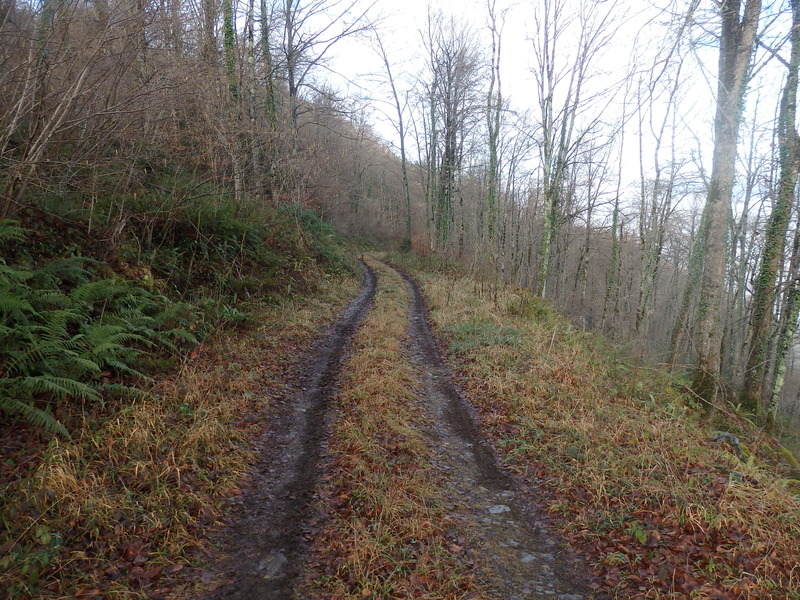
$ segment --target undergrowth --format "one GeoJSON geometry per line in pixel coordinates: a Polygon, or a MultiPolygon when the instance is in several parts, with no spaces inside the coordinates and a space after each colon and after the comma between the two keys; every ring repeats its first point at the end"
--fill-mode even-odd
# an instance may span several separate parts
{"type": "Polygon", "coordinates": [[[340,239],[313,213],[298,207],[239,206],[187,179],[180,184],[186,194],[154,184],[144,193],[98,195],[85,204],[78,193],[42,197],[17,214],[18,222],[0,221],[0,311],[4,317],[0,329],[0,598],[141,598],[163,595],[167,582],[200,561],[204,529],[215,522],[250,456],[257,418],[247,411],[260,410],[276,395],[287,372],[283,364],[295,364],[312,334],[331,317],[353,288],[353,266],[340,239]]]}
{"type": "MultiPolygon", "coordinates": [[[[126,383],[124,378],[142,379],[146,376],[140,370],[144,351],[178,354],[185,344],[196,344],[197,340],[189,328],[193,326],[193,306],[173,301],[120,278],[100,278],[93,267],[98,262],[78,255],[50,261],[38,268],[7,264],[0,258],[0,310],[3,320],[0,330],[0,362],[3,366],[0,381],[0,410],[8,415],[16,415],[49,432],[70,435],[65,426],[56,419],[52,412],[68,401],[102,403],[106,397],[134,397],[140,393],[135,387],[126,383]]],[[[11,222],[0,222],[0,245],[25,239],[25,231],[11,222]]]]}
{"type": "MultiPolygon", "coordinates": [[[[616,351],[591,335],[573,328],[544,303],[522,290],[492,287],[489,293],[475,295],[478,284],[449,267],[416,271],[431,309],[431,319],[449,344],[452,360],[458,364],[463,386],[506,465],[528,483],[532,495],[546,491],[546,505],[571,543],[584,550],[594,576],[593,586],[617,598],[658,599],[674,598],[783,600],[800,598],[800,489],[772,439],[731,412],[716,411],[711,422],[677,378],[667,373],[626,363],[616,351]],[[495,333],[502,330],[519,332],[510,339],[495,333]],[[720,433],[736,432],[736,444],[720,433]]],[[[425,267],[412,259],[405,268],[425,267]]],[[[403,255],[392,258],[402,264],[403,255]]]]}
{"type": "Polygon", "coordinates": [[[0,598],[140,599],[158,597],[196,597],[195,585],[204,569],[208,546],[206,532],[236,505],[229,501],[241,492],[237,486],[254,458],[254,438],[262,432],[265,409],[284,392],[287,376],[297,367],[312,339],[355,291],[355,280],[336,278],[318,283],[318,292],[309,298],[288,298],[273,306],[263,306],[254,314],[260,325],[247,331],[217,331],[192,353],[177,372],[155,377],[146,394],[106,414],[85,417],[70,439],[54,439],[43,445],[35,461],[29,454],[31,437],[0,436],[0,598]]]}

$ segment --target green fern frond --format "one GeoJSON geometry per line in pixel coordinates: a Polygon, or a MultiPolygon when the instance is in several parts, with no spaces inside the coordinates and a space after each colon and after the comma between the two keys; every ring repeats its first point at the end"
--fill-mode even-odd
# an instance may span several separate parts
{"type": "Polygon", "coordinates": [[[46,394],[60,400],[72,397],[95,401],[100,400],[100,397],[95,389],[90,385],[70,378],[47,375],[40,375],[38,376],[27,376],[7,380],[12,383],[17,382],[20,388],[31,395],[42,394],[46,394]]]}
{"type": "Polygon", "coordinates": [[[34,272],[22,268],[9,266],[5,264],[5,261],[0,261],[0,285],[18,284],[22,284],[34,277],[34,272]]]}
{"type": "Polygon", "coordinates": [[[0,244],[12,241],[22,241],[27,237],[27,233],[25,229],[19,226],[19,222],[14,220],[6,219],[2,219],[0,222],[0,244]]]}
{"type": "Polygon", "coordinates": [[[71,336],[68,330],[69,324],[75,324],[83,322],[85,317],[77,311],[73,309],[61,309],[57,310],[53,310],[43,313],[44,327],[43,325],[44,335],[47,339],[65,338],[71,336]]]}
{"type": "Polygon", "coordinates": [[[148,396],[147,392],[138,388],[116,383],[104,383],[100,386],[103,392],[109,396],[117,398],[124,398],[134,400],[141,400],[147,398],[148,396]]]}
{"type": "Polygon", "coordinates": [[[78,304],[90,306],[97,302],[101,301],[110,300],[121,293],[126,292],[129,288],[125,286],[108,279],[102,279],[104,280],[92,281],[80,284],[73,289],[70,295],[71,299],[78,304]]]}
{"type": "Polygon", "coordinates": [[[25,297],[8,290],[0,292],[0,312],[4,313],[6,317],[15,320],[25,320],[20,318],[21,316],[34,315],[36,312],[30,302],[25,297]]]}
{"type": "Polygon", "coordinates": [[[41,337],[35,337],[24,347],[18,350],[12,350],[7,353],[10,359],[5,366],[7,373],[32,374],[38,371],[40,365],[50,359],[60,359],[66,355],[75,353],[59,340],[48,340],[41,337]]]}
{"type": "Polygon", "coordinates": [[[74,304],[69,297],[57,290],[37,290],[35,294],[30,294],[29,299],[36,309],[40,311],[52,309],[70,309],[74,304]]]}
{"type": "Polygon", "coordinates": [[[98,362],[92,360],[78,355],[72,352],[69,352],[58,358],[52,358],[44,361],[42,370],[50,374],[57,374],[80,380],[87,377],[93,377],[101,372],[101,368],[98,362]]]}
{"type": "Polygon", "coordinates": [[[137,370],[131,367],[124,362],[114,359],[110,359],[105,361],[105,365],[115,370],[119,373],[124,374],[144,379],[150,379],[149,377],[137,370]]]}
{"type": "Polygon", "coordinates": [[[95,323],[83,328],[83,333],[94,348],[93,355],[98,353],[97,347],[105,346],[122,346],[129,343],[140,343],[145,345],[152,344],[147,339],[136,333],[128,332],[122,325],[110,324],[101,323],[95,323]]]}
{"type": "Polygon", "coordinates": [[[91,281],[92,277],[92,273],[86,269],[87,265],[99,263],[96,259],[80,256],[71,256],[52,260],[36,271],[35,281],[37,285],[47,288],[52,288],[57,286],[65,280],[73,284],[82,284],[91,281]]]}
{"type": "Polygon", "coordinates": [[[30,405],[15,398],[4,395],[0,395],[0,412],[18,416],[36,427],[55,434],[59,434],[65,437],[70,437],[69,433],[65,427],[51,414],[30,405]]]}

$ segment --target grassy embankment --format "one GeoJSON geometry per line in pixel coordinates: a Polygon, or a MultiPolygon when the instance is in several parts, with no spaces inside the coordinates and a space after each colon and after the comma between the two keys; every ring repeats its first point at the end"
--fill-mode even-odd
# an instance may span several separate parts
{"type": "Polygon", "coordinates": [[[800,484],[792,478],[772,440],[732,414],[707,417],[670,375],[647,368],[636,368],[590,334],[574,329],[546,304],[522,290],[503,288],[481,296],[481,285],[452,269],[421,269],[418,263],[405,265],[420,279],[438,333],[448,342],[450,356],[463,379],[462,384],[506,466],[524,479],[572,544],[584,550],[593,570],[594,586],[619,598],[777,599],[800,599],[800,484]],[[722,429],[741,438],[742,461],[730,445],[711,441],[714,433],[722,429]]]}
{"type": "Polygon", "coordinates": [[[169,212],[129,208],[128,229],[119,239],[104,226],[97,206],[93,206],[93,226],[79,208],[49,217],[35,210],[21,215],[15,243],[6,247],[1,293],[6,326],[2,333],[2,390],[19,390],[13,398],[26,406],[5,400],[0,429],[0,598],[147,598],[154,594],[172,598],[199,576],[207,528],[217,522],[253,458],[251,441],[262,429],[264,411],[281,392],[311,338],[334,316],[358,285],[346,272],[339,245],[328,228],[304,211],[271,211],[237,216],[224,200],[214,199],[204,204],[182,205],[169,212]],[[161,314],[179,315],[183,336],[167,338],[160,319],[161,314]],[[59,434],[46,433],[38,414],[51,424],[57,417],[59,434]],[[194,336],[204,341],[193,348],[194,336]]]}
{"type": "Polygon", "coordinates": [[[334,404],[335,417],[329,443],[325,477],[320,494],[321,528],[316,537],[312,569],[307,586],[309,596],[337,600],[375,598],[428,598],[449,599],[481,597],[467,568],[459,563],[457,553],[461,551],[442,503],[442,479],[430,465],[432,450],[423,430],[431,424],[418,402],[419,375],[410,361],[407,344],[408,300],[404,285],[398,274],[371,260],[378,273],[378,291],[375,303],[354,340],[352,351],[344,366],[340,392],[334,404]]]}

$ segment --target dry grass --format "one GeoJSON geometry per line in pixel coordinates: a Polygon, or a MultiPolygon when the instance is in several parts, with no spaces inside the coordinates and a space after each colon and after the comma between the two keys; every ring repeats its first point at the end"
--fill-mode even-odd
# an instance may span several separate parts
{"type": "Polygon", "coordinates": [[[410,363],[406,345],[408,314],[406,291],[401,279],[392,271],[374,262],[380,278],[375,304],[355,338],[352,350],[343,370],[342,390],[336,401],[337,418],[331,433],[328,472],[321,494],[325,526],[317,535],[313,581],[307,588],[314,597],[337,599],[392,598],[439,599],[478,598],[472,578],[449,551],[453,544],[450,520],[442,507],[442,482],[429,464],[433,454],[422,431],[429,421],[419,408],[415,389],[419,386],[418,375],[410,363]]]}
{"type": "Polygon", "coordinates": [[[543,303],[521,291],[504,288],[480,296],[476,282],[452,273],[418,273],[437,328],[450,342],[468,394],[507,465],[532,484],[547,488],[547,505],[573,543],[583,546],[594,567],[597,585],[621,598],[743,598],[800,599],[800,487],[782,476],[772,463],[773,447],[761,432],[753,430],[740,433],[753,455],[742,463],[727,445],[711,442],[712,430],[666,373],[628,366],[585,333],[573,329],[543,303]]]}
{"type": "Polygon", "coordinates": [[[5,539],[0,566],[0,598],[146,598],[153,592],[176,598],[184,592],[172,588],[167,575],[189,571],[193,564],[202,564],[206,529],[215,523],[227,505],[226,499],[239,493],[238,484],[254,458],[252,439],[261,429],[264,408],[282,392],[283,382],[322,325],[331,320],[355,290],[355,280],[323,283],[319,295],[296,304],[288,300],[282,307],[265,308],[258,316],[263,323],[257,330],[246,333],[219,333],[194,352],[177,374],[160,380],[148,396],[98,418],[86,418],[71,440],[51,440],[31,476],[11,482],[0,491],[3,500],[0,539],[5,539]]]}

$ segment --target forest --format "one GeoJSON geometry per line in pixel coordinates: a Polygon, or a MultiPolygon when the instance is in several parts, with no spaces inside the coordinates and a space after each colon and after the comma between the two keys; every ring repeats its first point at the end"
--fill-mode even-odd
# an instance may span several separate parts
{"type": "Polygon", "coordinates": [[[382,28],[381,6],[331,0],[312,2],[44,2],[37,4],[5,0],[2,11],[2,217],[13,218],[29,207],[107,228],[112,247],[137,225],[146,238],[216,196],[237,214],[267,206],[310,207],[347,234],[394,238],[407,246],[455,258],[481,274],[521,285],[552,301],[582,327],[605,334],[650,360],[689,369],[695,391],[708,402],[731,402],[772,420],[799,416],[794,355],[800,240],[795,239],[797,154],[796,143],[797,7],[791,2],[673,2],[632,14],[628,3],[548,0],[520,10],[536,25],[526,40],[531,81],[524,102],[504,96],[505,25],[516,13],[492,0],[475,25],[431,7],[413,37],[420,43],[415,62],[403,60],[382,28]],[[382,68],[372,75],[371,98],[346,97],[326,78],[335,44],[357,38],[382,68]],[[394,135],[382,140],[371,123],[369,101],[379,102],[394,135]],[[625,56],[610,50],[613,40],[629,39],[631,23],[643,24],[625,56]],[[621,59],[629,64],[612,71],[607,62],[621,59]]]}
{"type": "MultiPolygon", "coordinates": [[[[245,447],[258,432],[257,404],[297,378],[288,366],[343,306],[362,267],[355,257],[373,249],[391,250],[397,273],[370,255],[362,268],[381,273],[375,293],[394,323],[366,319],[375,337],[402,336],[402,303],[416,301],[407,271],[431,265],[432,322],[446,339],[471,392],[483,399],[476,347],[522,347],[526,357],[572,344],[614,344],[602,384],[583,378],[580,386],[649,407],[664,398],[671,418],[684,409],[710,422],[725,419],[721,436],[745,466],[725,467],[724,480],[760,483],[743,435],[796,475],[800,405],[800,210],[797,99],[800,64],[800,0],[543,0],[398,7],[380,0],[0,0],[0,406],[2,451],[0,466],[0,581],[13,597],[115,597],[79,573],[99,573],[149,595],[161,576],[179,576],[178,561],[145,569],[153,555],[197,559],[202,549],[179,541],[218,524],[254,458],[245,447]],[[459,312],[470,303],[454,273],[468,274],[481,304],[480,322],[459,312]],[[59,563],[78,538],[90,540],[92,551],[59,563]],[[552,336],[519,324],[505,327],[505,318],[537,320],[552,336]],[[69,469],[101,463],[103,476],[82,477],[69,469]],[[135,501],[162,516],[137,522],[135,501]],[[74,579],[67,590],[51,577],[55,566],[74,579]],[[112,547],[122,576],[101,562],[112,547]],[[644,371],[669,392],[649,392],[644,371]],[[88,500],[114,490],[101,509],[88,500]],[[145,463],[166,465],[151,480],[145,463]]],[[[767,589],[796,590],[794,568],[755,543],[769,583],[734,584],[715,572],[708,576],[724,598],[772,598],[767,589]]],[[[477,406],[495,444],[505,444],[510,430],[538,436],[525,414],[485,399],[477,406]]],[[[722,480],[676,438],[669,446],[713,502],[722,480]]],[[[589,409],[573,401],[580,378],[539,364],[575,415],[589,409]]],[[[705,566],[675,584],[648,565],[651,584],[688,598],[705,566]]],[[[628,553],[632,539],[649,549],[660,540],[631,529],[613,551],[597,542],[590,552],[628,553]]],[[[552,451],[569,460],[590,461],[557,425],[552,451]]],[[[603,590],[635,586],[612,560],[601,565],[603,590]]],[[[765,508],[763,521],[791,553],[791,527],[765,508]]],[[[510,469],[530,469],[517,455],[550,460],[522,442],[507,458],[510,469]]],[[[715,528],[739,537],[739,528],[711,517],[689,533],[699,538],[715,528]]],[[[400,430],[400,463],[429,442],[400,430]]],[[[590,509],[549,507],[580,515],[578,537],[597,527],[590,509]]],[[[755,567],[737,555],[731,568],[746,581],[755,567]]],[[[319,491],[337,505],[339,473],[319,491]]],[[[621,429],[628,428],[610,403],[597,408],[621,429]]],[[[652,517],[632,490],[629,514],[652,517]]],[[[598,497],[607,501],[602,463],[596,464],[598,497]]],[[[797,498],[776,484],[774,506],[797,498]]],[[[365,594],[353,584],[344,597],[416,597],[365,594]]],[[[516,384],[534,397],[541,392],[522,376],[516,384]]],[[[681,499],[673,503],[682,528],[688,513],[681,499]]],[[[348,442],[338,438],[332,450],[348,457],[348,442]]],[[[398,364],[409,354],[385,341],[398,364]]],[[[573,479],[565,487],[585,496],[584,483],[573,479]]],[[[596,346],[583,370],[594,373],[596,346]]],[[[450,569],[447,555],[435,573],[450,569]]]]}

